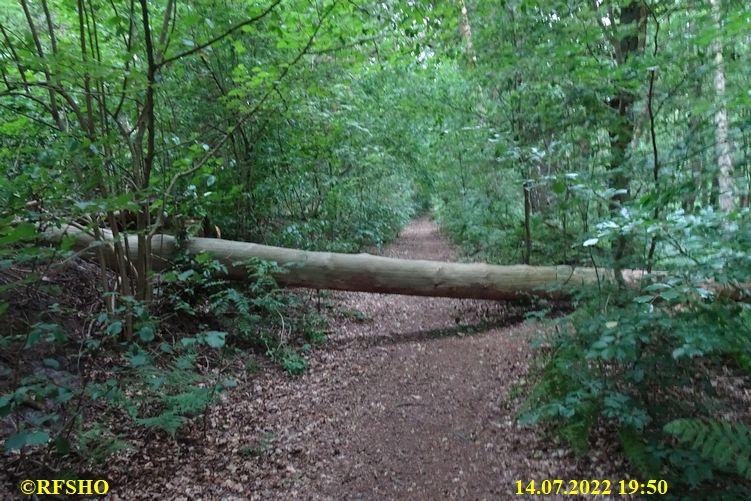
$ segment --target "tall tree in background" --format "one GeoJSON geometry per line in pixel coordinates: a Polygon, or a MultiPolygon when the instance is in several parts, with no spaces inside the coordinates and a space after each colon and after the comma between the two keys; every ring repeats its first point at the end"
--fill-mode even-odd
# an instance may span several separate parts
{"type": "Polygon", "coordinates": [[[465,51],[470,64],[475,64],[477,60],[472,38],[472,30],[467,7],[464,0],[459,0],[460,16],[459,29],[465,43],[465,51]]]}
{"type": "Polygon", "coordinates": [[[716,152],[718,167],[717,177],[719,192],[719,207],[722,211],[729,212],[735,209],[733,171],[727,109],[725,103],[726,85],[725,68],[723,52],[721,0],[710,0],[712,17],[718,29],[718,33],[712,44],[712,52],[714,60],[714,88],[717,101],[717,110],[714,117],[715,123],[716,152]]]}
{"type": "MultiPolygon", "coordinates": [[[[610,34],[615,63],[623,80],[615,83],[616,95],[609,100],[609,105],[616,114],[608,128],[610,140],[610,159],[611,185],[616,191],[612,198],[610,209],[616,217],[629,199],[630,181],[631,176],[627,166],[628,149],[634,137],[636,122],[633,109],[637,96],[628,84],[634,79],[635,67],[634,62],[643,51],[646,34],[646,8],[641,2],[633,1],[620,7],[620,12],[616,21],[611,4],[605,4],[611,7],[607,11],[607,23],[601,20],[605,28],[610,34]]],[[[620,234],[615,240],[613,248],[613,260],[616,273],[620,271],[627,249],[627,236],[620,234]]]]}

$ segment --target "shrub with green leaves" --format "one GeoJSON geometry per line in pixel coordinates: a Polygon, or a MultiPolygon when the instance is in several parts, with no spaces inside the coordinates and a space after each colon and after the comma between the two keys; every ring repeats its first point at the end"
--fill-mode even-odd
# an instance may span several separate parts
{"type": "Polygon", "coordinates": [[[674,258],[663,262],[668,269],[645,281],[640,290],[624,289],[610,284],[581,291],[576,312],[560,323],[558,331],[547,339],[544,368],[530,397],[523,421],[551,423],[574,449],[585,454],[591,434],[614,429],[627,459],[642,476],[660,476],[669,480],[672,492],[700,497],[722,485],[729,495],[748,495],[751,491],[748,463],[751,451],[748,433],[748,398],[734,391],[727,381],[733,378],[748,381],[751,350],[751,307],[742,302],[719,295],[722,290],[739,292],[735,281],[751,272],[744,233],[750,226],[746,218],[736,220],[739,239],[727,239],[727,225],[715,224],[714,214],[705,217],[677,218],[663,228],[665,240],[677,232],[688,245],[675,251],[674,258]]]}

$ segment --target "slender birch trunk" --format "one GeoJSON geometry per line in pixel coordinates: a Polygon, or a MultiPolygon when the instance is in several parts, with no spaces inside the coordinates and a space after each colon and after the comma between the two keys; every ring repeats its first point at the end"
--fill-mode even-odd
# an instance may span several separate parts
{"type": "MultiPolygon", "coordinates": [[[[713,41],[712,48],[715,66],[714,83],[715,91],[718,103],[718,108],[715,114],[715,130],[716,150],[718,165],[719,206],[722,211],[729,212],[735,209],[733,173],[727,109],[724,102],[726,82],[725,76],[722,39],[720,32],[713,41]]],[[[721,0],[710,0],[713,18],[718,29],[721,29],[721,0]]]]}

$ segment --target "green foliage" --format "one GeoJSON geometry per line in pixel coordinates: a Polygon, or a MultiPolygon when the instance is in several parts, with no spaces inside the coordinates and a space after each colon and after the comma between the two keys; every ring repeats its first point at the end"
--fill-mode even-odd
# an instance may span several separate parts
{"type": "Polygon", "coordinates": [[[407,138],[420,138],[419,124],[409,112],[400,117],[386,116],[371,113],[372,108],[396,105],[396,109],[413,106],[414,96],[399,96],[400,88],[393,83],[408,77],[399,73],[393,75],[352,75],[327,89],[318,88],[294,93],[290,105],[274,123],[275,134],[260,139],[267,156],[260,157],[249,179],[233,179],[233,172],[227,172],[217,180],[230,195],[231,200],[217,201],[213,210],[221,227],[236,228],[231,235],[288,247],[349,252],[371,245],[380,245],[393,238],[401,227],[424,201],[416,191],[422,165],[418,151],[427,147],[426,143],[406,142],[407,138]],[[249,226],[244,214],[226,210],[234,204],[246,206],[255,218],[254,225],[244,233],[236,234],[237,229],[249,226]],[[403,120],[402,142],[393,142],[394,126],[403,120]]]}
{"type": "Polygon", "coordinates": [[[300,375],[309,367],[306,359],[296,351],[286,346],[274,348],[272,354],[272,358],[278,361],[283,368],[291,375],[300,375]]]}
{"type": "MultiPolygon", "coordinates": [[[[579,454],[585,454],[594,433],[617,440],[633,468],[644,477],[665,476],[678,497],[711,494],[746,492],[732,460],[674,438],[669,423],[687,419],[708,423],[748,403],[722,389],[723,372],[749,384],[749,306],[721,297],[720,290],[731,296],[744,296],[751,273],[748,198],[749,161],[747,115],[749,69],[730,62],[722,70],[727,81],[724,98],[716,86],[717,68],[712,47],[731,46],[748,55],[750,45],[727,28],[739,24],[740,4],[724,1],[716,14],[709,5],[681,3],[677,11],[657,3],[633,13],[634,2],[615,2],[605,10],[591,3],[467,2],[476,61],[442,67],[433,95],[441,96],[428,107],[439,130],[431,154],[434,177],[432,199],[440,225],[472,258],[498,263],[565,264],[605,268],[661,270],[645,277],[636,290],[605,282],[576,294],[576,313],[556,323],[556,331],[545,338],[538,352],[542,367],[521,419],[533,423],[548,422],[579,454]],[[735,211],[720,207],[717,143],[722,132],[716,118],[726,112],[733,167],[738,169],[731,182],[735,211]],[[643,31],[626,45],[632,25],[629,14],[641,19],[643,31]]],[[[705,429],[705,443],[729,440],[716,435],[705,429]]],[[[732,448],[731,457],[743,457],[732,448]]]]}
{"type": "Polygon", "coordinates": [[[16,431],[4,439],[8,453],[45,450],[102,460],[125,440],[106,430],[109,420],[127,416],[139,425],[175,435],[234,383],[220,374],[198,372],[195,361],[200,354],[213,367],[240,350],[257,349],[293,375],[307,369],[306,352],[325,340],[325,323],[275,282],[285,270],[266,260],[232,264],[247,268],[252,280],[238,285],[225,280],[226,266],[207,254],[177,257],[173,267],[155,274],[145,254],[153,234],[171,231],[182,245],[194,237],[218,236],[307,249],[354,252],[390,241],[411,216],[432,209],[442,227],[472,258],[500,263],[561,264],[658,270],[633,291],[605,282],[578,294],[577,312],[561,322],[539,353],[544,364],[524,419],[552,423],[577,452],[584,454],[593,433],[612,433],[635,469],[646,477],[666,474],[673,489],[699,496],[748,476],[747,422],[717,418],[733,413],[731,398],[716,391],[718,367],[746,381],[751,370],[751,310],[718,294],[741,295],[751,273],[749,74],[748,12],[742,2],[675,2],[552,2],[466,0],[468,29],[456,3],[391,0],[372,3],[299,0],[271,3],[199,0],[192,2],[151,1],[122,6],[115,2],[28,2],[30,16],[16,3],[4,2],[0,45],[0,307],[0,348],[17,366],[1,363],[0,417],[12,421],[16,431]],[[99,269],[96,311],[82,319],[80,304],[54,304],[30,313],[22,298],[53,297],[61,303],[70,291],[48,282],[61,262],[79,263],[67,238],[55,245],[40,245],[38,230],[73,223],[94,234],[107,230],[141,237],[135,256],[119,248],[114,275],[99,269]],[[717,168],[725,143],[734,176],[717,168]],[[99,420],[84,410],[93,403],[106,409],[99,420]],[[107,370],[98,371],[95,360],[108,360],[107,370]],[[151,18],[149,41],[143,21],[151,18]],[[725,51],[721,66],[714,51],[725,51]]]}
{"type": "Polygon", "coordinates": [[[615,429],[624,454],[635,469],[644,477],[661,470],[676,489],[697,487],[739,472],[728,468],[745,464],[744,434],[748,429],[743,423],[720,425],[711,420],[713,415],[730,404],[710,389],[713,375],[699,360],[721,363],[729,360],[746,359],[749,348],[747,308],[722,301],[708,302],[697,295],[696,288],[664,285],[667,281],[646,285],[641,293],[612,289],[597,290],[595,298],[582,297],[578,311],[562,324],[561,332],[548,339],[550,346],[546,364],[523,419],[530,422],[548,421],[555,424],[561,435],[580,454],[587,449],[590,433],[599,428],[615,429]],[[677,449],[668,436],[674,435],[688,450],[677,449]],[[656,306],[644,300],[645,293],[649,293],[656,306]],[[670,311],[671,305],[681,304],[678,311],[670,311]],[[688,300],[686,294],[694,294],[698,299],[688,300]],[[686,293],[667,294],[675,289],[686,293]],[[680,416],[697,416],[688,420],[680,416]]]}
{"type": "Polygon", "coordinates": [[[260,457],[266,454],[271,447],[275,438],[274,434],[270,432],[266,432],[259,440],[251,445],[245,446],[238,449],[238,454],[244,457],[260,457]]]}
{"type": "Polygon", "coordinates": [[[691,419],[678,419],[667,423],[664,427],[664,431],[675,437],[679,443],[700,454],[703,459],[709,461],[712,467],[721,470],[744,477],[751,480],[751,430],[745,424],[726,421],[691,419]]]}
{"type": "Polygon", "coordinates": [[[165,275],[163,293],[169,305],[178,305],[182,311],[193,316],[210,318],[220,323],[225,331],[205,331],[194,337],[183,337],[180,342],[184,346],[203,344],[213,348],[222,348],[226,343],[234,347],[248,347],[262,349],[267,356],[291,374],[299,374],[307,370],[307,361],[291,343],[299,336],[316,345],[325,341],[325,335],[322,331],[325,319],[311,314],[299,314],[291,312],[296,302],[295,297],[279,288],[276,277],[287,272],[273,261],[253,258],[246,262],[235,262],[232,266],[245,268],[249,279],[241,283],[230,284],[223,277],[226,273],[226,268],[209,256],[200,255],[193,259],[184,257],[179,260],[180,268],[169,272],[165,275]]]}
{"type": "Polygon", "coordinates": [[[137,423],[150,428],[157,428],[162,430],[174,437],[179,427],[183,425],[185,420],[184,417],[169,411],[163,411],[159,415],[149,418],[136,418],[135,420],[137,423]]]}
{"type": "Polygon", "coordinates": [[[325,330],[327,319],[321,315],[312,313],[306,315],[301,319],[300,324],[297,328],[302,332],[306,340],[313,345],[317,345],[325,343],[327,336],[325,330]]]}
{"type": "Polygon", "coordinates": [[[7,452],[21,449],[27,446],[33,446],[47,443],[49,439],[48,433],[41,431],[30,432],[22,431],[9,436],[5,442],[5,451],[7,452]]]}
{"type": "Polygon", "coordinates": [[[90,428],[79,432],[77,436],[76,448],[76,452],[90,464],[99,464],[107,460],[112,454],[130,447],[130,445],[119,436],[114,434],[100,423],[96,423],[90,428]]]}
{"type": "Polygon", "coordinates": [[[639,431],[631,427],[621,427],[618,432],[618,440],[621,447],[626,458],[639,474],[645,477],[654,475],[654,472],[660,471],[660,461],[654,449],[639,431]]]}

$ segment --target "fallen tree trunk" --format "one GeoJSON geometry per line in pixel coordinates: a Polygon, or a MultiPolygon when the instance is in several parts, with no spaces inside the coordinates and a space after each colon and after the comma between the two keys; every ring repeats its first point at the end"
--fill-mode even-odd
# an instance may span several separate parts
{"type": "MultiPolygon", "coordinates": [[[[574,286],[601,281],[612,281],[614,277],[612,270],[563,266],[535,266],[519,265],[503,266],[389,258],[365,254],[348,254],[305,251],[229,240],[205,238],[193,238],[185,243],[185,250],[192,256],[206,251],[227,267],[229,278],[235,280],[246,280],[248,276],[244,266],[234,264],[257,258],[273,261],[286,268],[288,272],[274,276],[281,285],[311,288],[411,295],[500,300],[517,300],[533,296],[551,298],[566,298],[574,286]]],[[[164,269],[168,264],[168,258],[178,250],[175,236],[154,235],[152,243],[153,263],[156,270],[164,269]]],[[[70,226],[62,229],[49,229],[46,233],[49,238],[57,241],[66,234],[75,237],[75,245],[77,249],[93,248],[100,245],[93,236],[79,229],[70,226]]],[[[635,270],[624,270],[624,278],[628,284],[637,284],[646,272],[635,270]]],[[[138,246],[137,237],[131,235],[127,243],[131,255],[136,255],[138,246]]],[[[108,245],[107,258],[113,267],[115,262],[112,248],[108,245]]]]}

